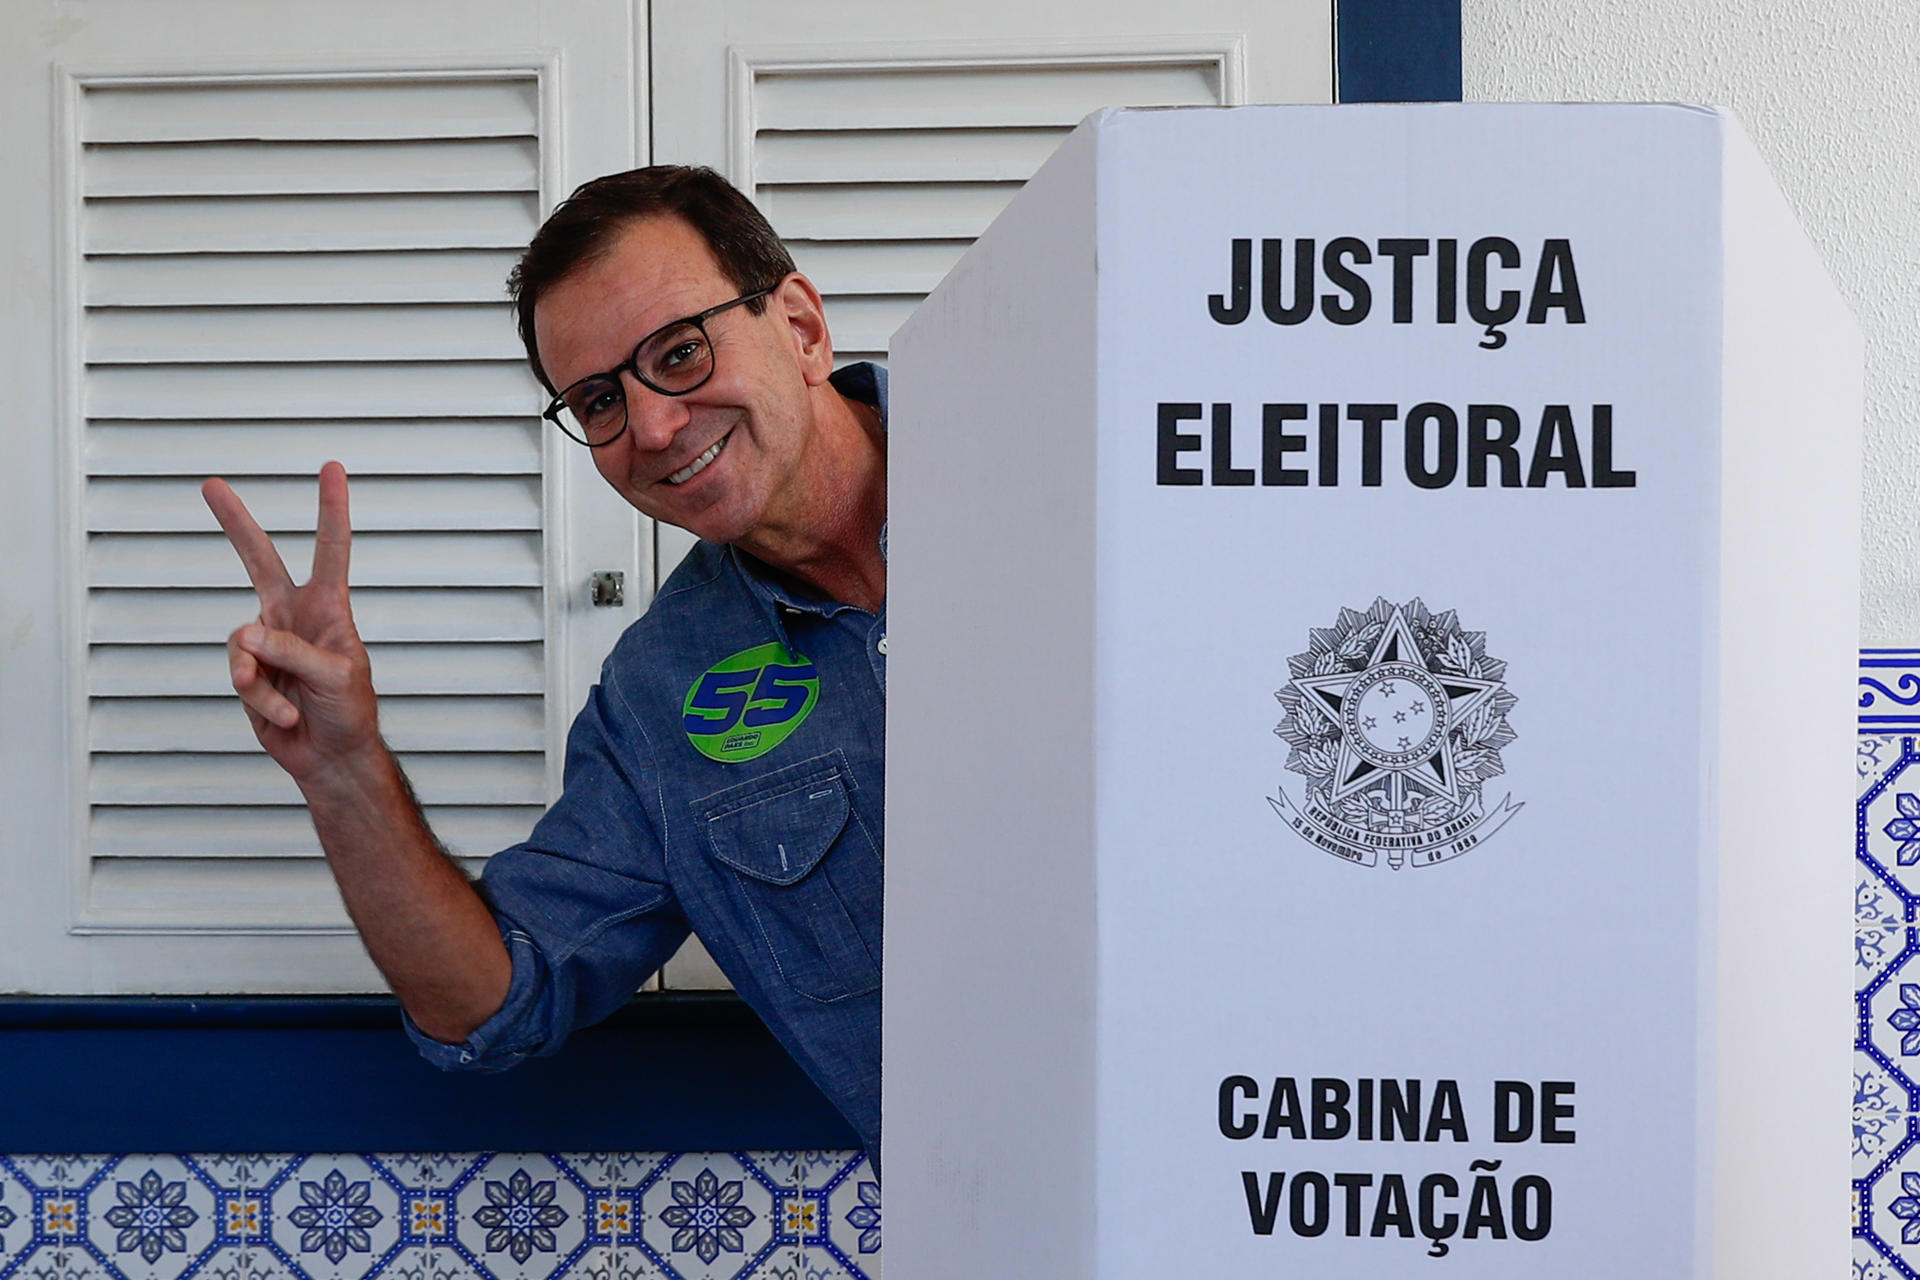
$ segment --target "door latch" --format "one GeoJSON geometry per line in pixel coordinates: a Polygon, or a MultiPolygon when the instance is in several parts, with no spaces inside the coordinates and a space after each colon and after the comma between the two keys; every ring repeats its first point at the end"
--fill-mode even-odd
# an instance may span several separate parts
{"type": "Polygon", "coordinates": [[[600,571],[592,574],[590,580],[591,598],[593,605],[603,607],[616,607],[624,604],[624,573],[620,571],[600,571]]]}

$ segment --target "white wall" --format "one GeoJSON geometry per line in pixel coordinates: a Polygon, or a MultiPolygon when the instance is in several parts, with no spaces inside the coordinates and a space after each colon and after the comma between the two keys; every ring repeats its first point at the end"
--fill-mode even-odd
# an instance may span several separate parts
{"type": "Polygon", "coordinates": [[[1866,332],[1868,355],[1861,643],[1867,646],[1920,645],[1920,323],[1920,6],[1896,0],[1463,0],[1464,98],[1471,100],[1678,100],[1730,106],[1752,134],[1866,332]]]}

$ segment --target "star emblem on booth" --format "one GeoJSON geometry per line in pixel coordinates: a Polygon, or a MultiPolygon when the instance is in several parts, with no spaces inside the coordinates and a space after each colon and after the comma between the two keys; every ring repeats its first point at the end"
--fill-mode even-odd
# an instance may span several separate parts
{"type": "Polygon", "coordinates": [[[1361,670],[1296,677],[1294,685],[1331,723],[1342,728],[1337,762],[1329,785],[1331,802],[1378,787],[1384,778],[1400,788],[1410,786],[1453,803],[1463,799],[1456,735],[1448,731],[1493,701],[1505,686],[1500,680],[1480,678],[1458,671],[1430,672],[1404,608],[1395,608],[1385,621],[1361,670]]]}
{"type": "Polygon", "coordinates": [[[711,1169],[703,1169],[692,1182],[673,1181],[670,1190],[674,1203],[660,1211],[661,1222],[675,1229],[669,1247],[675,1252],[693,1252],[703,1263],[710,1264],[723,1252],[744,1252],[744,1237],[741,1229],[751,1224],[756,1215],[740,1202],[744,1191],[740,1180],[721,1183],[711,1169]]]}

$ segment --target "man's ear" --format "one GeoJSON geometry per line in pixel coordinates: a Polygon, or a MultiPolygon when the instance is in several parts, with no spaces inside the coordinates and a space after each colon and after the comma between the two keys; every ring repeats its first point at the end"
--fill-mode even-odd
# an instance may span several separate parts
{"type": "Polygon", "coordinates": [[[833,350],[821,295],[806,277],[796,272],[785,277],[768,300],[768,305],[786,320],[804,378],[809,386],[824,386],[833,370],[833,350]]]}

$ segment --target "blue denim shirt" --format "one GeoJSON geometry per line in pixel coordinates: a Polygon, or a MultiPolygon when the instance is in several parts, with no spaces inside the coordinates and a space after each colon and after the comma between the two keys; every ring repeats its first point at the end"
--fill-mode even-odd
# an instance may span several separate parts
{"type": "MultiPolygon", "coordinates": [[[[407,1025],[425,1056],[443,1068],[498,1069],[557,1049],[571,1030],[610,1015],[676,950],[691,928],[748,1003],[877,1156],[879,1144],[885,654],[885,615],[802,597],[744,552],[702,541],[615,646],[569,735],[563,794],[523,842],[491,858],[479,883],[513,958],[512,982],[504,1006],[461,1045],[443,1044],[407,1025]]],[[[884,370],[857,364],[834,375],[840,391],[885,409],[884,370]]]]}

